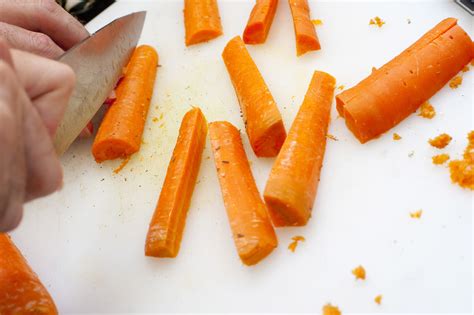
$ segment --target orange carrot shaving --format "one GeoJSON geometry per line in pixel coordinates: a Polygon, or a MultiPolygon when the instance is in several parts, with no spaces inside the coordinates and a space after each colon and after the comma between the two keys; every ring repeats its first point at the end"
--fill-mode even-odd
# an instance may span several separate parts
{"type": "Polygon", "coordinates": [[[341,85],[336,88],[339,90],[344,90],[345,86],[343,85],[341,85]]]}
{"type": "Polygon", "coordinates": [[[447,154],[438,154],[440,155],[433,156],[432,159],[433,164],[438,165],[444,164],[445,162],[449,160],[450,156],[447,154]]]}
{"type": "Polygon", "coordinates": [[[217,0],[185,0],[184,5],[185,42],[186,46],[192,45],[211,40],[223,34],[220,16],[218,7],[217,0]]]}
{"type": "Polygon", "coordinates": [[[416,219],[420,219],[423,212],[421,209],[415,212],[410,213],[410,217],[416,219]]]}
{"type": "Polygon", "coordinates": [[[420,113],[417,115],[424,118],[431,119],[435,116],[436,113],[434,107],[427,101],[423,103],[420,108],[420,113]]]}
{"type": "Polygon", "coordinates": [[[303,241],[304,243],[305,239],[303,236],[294,236],[293,238],[292,236],[292,241],[289,245],[288,248],[291,252],[295,252],[296,248],[298,244],[298,242],[303,241]]]}
{"type": "Polygon", "coordinates": [[[375,303],[379,305],[381,305],[382,299],[382,295],[377,295],[374,299],[375,303]]]}
{"type": "Polygon", "coordinates": [[[471,131],[468,135],[468,144],[464,152],[462,160],[454,160],[449,163],[450,173],[451,179],[453,183],[455,183],[464,188],[467,188],[474,191],[474,131],[471,131]]]}
{"type": "Polygon", "coordinates": [[[158,61],[158,56],[154,48],[144,45],[138,47],[133,54],[129,63],[124,77],[116,89],[117,99],[107,112],[99,128],[94,142],[92,148],[92,152],[97,162],[114,159],[131,155],[139,150],[142,136],[150,102],[152,95],[158,61]]]}
{"type": "Polygon", "coordinates": [[[393,136],[392,137],[394,141],[397,141],[402,139],[402,137],[397,133],[393,133],[393,136]]]}
{"type": "Polygon", "coordinates": [[[261,198],[254,180],[242,143],[239,132],[233,125],[227,122],[214,122],[209,125],[209,131],[214,158],[222,194],[237,251],[243,263],[247,265],[254,265],[270,254],[277,245],[277,239],[265,206],[261,198]]]}
{"type": "Polygon", "coordinates": [[[323,315],[341,315],[341,312],[337,306],[334,306],[329,303],[325,305],[322,310],[323,310],[323,315]]]}
{"type": "Polygon", "coordinates": [[[247,44],[261,44],[265,42],[275,14],[277,8],[278,0],[256,0],[256,3],[251,12],[250,16],[243,34],[243,41],[247,44]]]}
{"type": "Polygon", "coordinates": [[[316,26],[318,26],[323,25],[323,21],[319,19],[315,19],[310,21],[316,26]]]}
{"type": "Polygon", "coordinates": [[[352,270],[352,274],[355,276],[356,280],[361,279],[361,280],[365,280],[366,278],[366,272],[363,266],[359,265],[359,266],[352,270]]]}
{"type": "Polygon", "coordinates": [[[117,174],[121,171],[122,171],[125,166],[127,165],[130,160],[131,156],[127,156],[121,163],[113,172],[116,174],[117,174]]]}
{"type": "Polygon", "coordinates": [[[155,211],[150,223],[148,233],[146,238],[145,253],[146,256],[162,257],[176,257],[179,251],[187,214],[199,170],[207,132],[207,124],[204,116],[199,108],[193,108],[184,115],[180,128],[178,138],[167,171],[165,179],[155,211]]]}
{"type": "Polygon", "coordinates": [[[380,28],[381,27],[385,24],[385,20],[384,22],[380,17],[376,16],[375,18],[371,19],[370,20],[369,25],[375,25],[380,28]]]}
{"type": "Polygon", "coordinates": [[[449,85],[449,87],[453,89],[457,89],[462,83],[463,80],[461,76],[455,76],[454,78],[450,80],[449,85]]]}
{"type": "Polygon", "coordinates": [[[4,315],[25,314],[39,314],[52,315],[58,313],[53,300],[34,272],[29,266],[25,259],[13,243],[8,235],[0,233],[0,314],[4,315]]]}
{"type": "Polygon", "coordinates": [[[432,139],[428,139],[430,140],[428,141],[430,145],[439,149],[443,149],[444,148],[449,144],[452,139],[453,138],[449,135],[445,133],[443,133],[432,139]]]}
{"type": "Polygon", "coordinates": [[[281,115],[273,98],[267,86],[256,65],[249,54],[241,38],[238,36],[230,40],[223,51],[222,56],[237,95],[245,123],[247,133],[254,153],[259,157],[272,157],[277,155],[286,137],[286,133],[281,115]]]}
{"type": "Polygon", "coordinates": [[[273,166],[264,191],[264,196],[270,215],[275,226],[305,225],[309,219],[317,191],[325,150],[331,105],[335,87],[335,79],[327,73],[316,71],[313,76],[305,97],[285,142],[273,166]]]}
{"type": "Polygon", "coordinates": [[[311,22],[309,5],[307,0],[288,0],[292,14],[296,41],[297,56],[302,55],[309,51],[320,50],[321,48],[318,37],[316,33],[314,24],[311,22]]]}
{"type": "Polygon", "coordinates": [[[327,134],[326,136],[329,140],[330,139],[334,141],[338,141],[338,138],[335,136],[331,134],[327,134]]]}
{"type": "Polygon", "coordinates": [[[470,69],[468,65],[466,65],[462,70],[462,72],[468,72],[470,69]]]}
{"type": "Polygon", "coordinates": [[[362,144],[379,136],[392,128],[412,113],[416,111],[419,106],[430,98],[466,65],[472,58],[474,53],[471,40],[465,31],[457,23],[457,19],[449,18],[442,21],[399,55],[379,69],[373,72],[354,87],[346,90],[336,96],[338,113],[345,118],[347,126],[362,144]]]}

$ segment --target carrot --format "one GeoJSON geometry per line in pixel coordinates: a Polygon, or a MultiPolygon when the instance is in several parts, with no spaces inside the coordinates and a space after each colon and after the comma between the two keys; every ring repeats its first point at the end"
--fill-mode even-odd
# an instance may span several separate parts
{"type": "Polygon", "coordinates": [[[235,90],[243,115],[247,133],[253,150],[256,155],[260,157],[272,157],[277,155],[286,137],[286,133],[281,115],[273,98],[267,86],[256,65],[247,50],[244,43],[241,38],[238,36],[231,39],[223,51],[222,56],[235,90]]]}
{"type": "Polygon", "coordinates": [[[170,161],[165,179],[155,211],[150,224],[146,240],[145,251],[145,256],[166,257],[176,257],[179,251],[186,218],[200,166],[203,149],[205,144],[207,129],[206,119],[199,108],[193,108],[185,114],[182,121],[177,142],[170,161]]]}
{"type": "Polygon", "coordinates": [[[264,191],[264,198],[275,226],[301,226],[306,224],[310,217],[316,194],[326,146],[327,132],[330,116],[330,110],[335,88],[335,79],[327,73],[315,71],[304,100],[293,123],[283,146],[273,166],[264,191]]]}
{"type": "Polygon", "coordinates": [[[0,233],[0,314],[4,315],[23,314],[58,314],[57,309],[51,297],[36,275],[27,263],[25,259],[7,234],[0,233]]]}
{"type": "Polygon", "coordinates": [[[184,6],[185,38],[186,47],[192,45],[211,40],[223,34],[217,2],[217,0],[184,0],[184,6]]]}
{"type": "Polygon", "coordinates": [[[145,45],[137,47],[127,67],[124,78],[119,84],[116,90],[117,99],[109,109],[106,114],[99,128],[94,142],[92,148],[92,152],[97,162],[114,159],[131,155],[139,150],[144,127],[153,90],[158,61],[158,56],[154,48],[150,46],[145,45]]]}
{"type": "Polygon", "coordinates": [[[292,15],[296,42],[297,56],[301,56],[307,52],[310,51],[320,50],[321,48],[318,37],[316,33],[315,27],[311,20],[310,15],[310,10],[309,5],[307,0],[288,0],[292,15]]]}
{"type": "Polygon", "coordinates": [[[256,4],[252,10],[250,16],[243,34],[243,39],[246,44],[260,44],[264,43],[266,39],[277,9],[278,0],[256,0],[256,4]]]}
{"type": "Polygon", "coordinates": [[[239,132],[233,125],[227,122],[214,122],[209,125],[209,131],[214,158],[223,198],[238,254],[245,265],[254,265],[270,254],[277,245],[277,239],[265,206],[259,194],[244,150],[239,132]]]}
{"type": "Polygon", "coordinates": [[[396,125],[412,113],[416,111],[418,107],[430,98],[440,89],[473,58],[474,53],[471,49],[471,40],[464,30],[457,23],[457,19],[449,18],[442,21],[399,55],[379,69],[377,69],[354,87],[343,92],[336,97],[338,113],[345,118],[347,126],[362,144],[379,136],[396,125]]]}

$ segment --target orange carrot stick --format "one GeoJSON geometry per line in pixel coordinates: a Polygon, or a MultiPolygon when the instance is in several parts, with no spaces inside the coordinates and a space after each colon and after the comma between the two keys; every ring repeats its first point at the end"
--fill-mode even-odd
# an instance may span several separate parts
{"type": "Polygon", "coordinates": [[[283,146],[273,166],[264,192],[264,196],[270,215],[275,226],[298,226],[305,225],[311,216],[311,212],[316,195],[325,151],[327,131],[330,117],[330,110],[335,88],[335,80],[330,74],[315,71],[304,100],[293,123],[283,146]]]}
{"type": "Polygon", "coordinates": [[[272,157],[277,155],[286,137],[286,133],[280,113],[274,100],[267,86],[256,65],[249,54],[241,38],[238,36],[231,39],[223,51],[222,56],[226,66],[238,98],[245,122],[247,134],[254,153],[260,157],[272,157]]]}
{"type": "Polygon", "coordinates": [[[243,34],[243,39],[246,44],[260,44],[264,43],[267,37],[270,28],[277,8],[278,0],[256,0],[256,4],[251,12],[250,16],[243,34]]]}
{"type": "Polygon", "coordinates": [[[258,192],[242,143],[239,132],[233,125],[227,122],[214,122],[209,125],[209,131],[214,158],[223,198],[237,251],[243,263],[247,265],[254,265],[271,253],[277,245],[277,239],[265,206],[258,192]]]}
{"type": "Polygon", "coordinates": [[[7,234],[0,233],[0,314],[4,315],[25,314],[39,314],[50,315],[58,313],[55,305],[51,297],[36,275],[27,263],[25,259],[13,243],[7,234]]]}
{"type": "Polygon", "coordinates": [[[345,118],[347,126],[360,141],[364,143],[379,136],[396,125],[412,113],[416,111],[418,107],[430,98],[440,89],[473,58],[474,54],[471,47],[471,40],[464,30],[457,23],[457,19],[449,18],[441,22],[425,34],[416,42],[396,57],[379,69],[374,71],[369,76],[354,87],[343,92],[336,97],[338,113],[345,118]]]}
{"type": "Polygon", "coordinates": [[[185,28],[185,42],[187,46],[211,40],[223,34],[222,30],[221,21],[217,4],[217,0],[185,0],[184,16],[185,28]]]}
{"type": "Polygon", "coordinates": [[[116,90],[117,99],[107,112],[99,128],[94,142],[92,148],[92,152],[97,162],[128,156],[138,151],[141,144],[141,140],[150,102],[152,96],[158,61],[158,56],[154,48],[146,45],[137,47],[128,65],[124,76],[116,90]]]}
{"type": "Polygon", "coordinates": [[[194,108],[185,114],[182,121],[176,145],[170,162],[168,168],[166,176],[155,211],[150,224],[146,240],[145,251],[145,256],[166,257],[176,257],[179,251],[181,241],[187,214],[199,170],[207,132],[207,124],[204,116],[199,108],[194,108]]]}
{"type": "Polygon", "coordinates": [[[288,0],[292,14],[293,20],[296,44],[297,52],[297,56],[302,55],[309,51],[320,50],[321,48],[315,29],[314,25],[311,21],[309,4],[308,4],[307,0],[288,0]]]}

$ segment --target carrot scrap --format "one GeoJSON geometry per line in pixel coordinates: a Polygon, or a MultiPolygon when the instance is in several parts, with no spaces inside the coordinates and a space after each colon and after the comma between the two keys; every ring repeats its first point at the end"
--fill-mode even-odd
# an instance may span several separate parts
{"type": "Polygon", "coordinates": [[[382,299],[383,296],[381,295],[377,295],[374,299],[375,303],[379,305],[381,305],[382,299]]]}
{"type": "Polygon", "coordinates": [[[450,142],[452,139],[453,138],[449,135],[445,133],[443,133],[432,139],[428,139],[430,140],[428,141],[430,145],[439,149],[445,148],[450,142]]]}
{"type": "Polygon", "coordinates": [[[356,280],[358,279],[365,280],[366,278],[366,272],[363,266],[359,265],[359,266],[352,270],[352,274],[355,276],[356,280]]]}
{"type": "Polygon", "coordinates": [[[457,19],[449,18],[442,21],[403,52],[353,87],[344,91],[336,96],[337,108],[339,114],[345,118],[347,126],[362,144],[379,136],[392,128],[415,111],[423,103],[429,99],[465,66],[473,58],[474,52],[470,38],[464,30],[457,23],[457,19]]]}
{"type": "Polygon", "coordinates": [[[463,188],[467,188],[474,191],[474,131],[471,131],[468,135],[468,144],[464,152],[462,160],[454,160],[449,163],[450,175],[452,182],[457,184],[463,188]]]}
{"type": "Polygon", "coordinates": [[[278,0],[256,0],[256,3],[251,12],[250,16],[243,34],[243,41],[247,44],[260,44],[264,43],[266,39],[274,17],[278,4],[278,0]]]}
{"type": "Polygon", "coordinates": [[[320,50],[321,48],[317,34],[315,30],[315,26],[312,22],[310,16],[310,10],[309,5],[307,0],[288,0],[292,15],[296,41],[297,57],[302,55],[309,51],[320,50]]]}
{"type": "Polygon", "coordinates": [[[230,40],[223,51],[222,56],[226,66],[237,96],[243,116],[250,143],[255,154],[259,157],[273,157],[277,155],[286,137],[286,133],[281,115],[275,102],[267,86],[256,65],[247,50],[244,43],[241,38],[238,36],[230,40]]]}
{"type": "Polygon", "coordinates": [[[327,134],[326,136],[329,140],[330,139],[334,141],[338,141],[338,138],[335,136],[331,134],[327,134]]]}
{"type": "Polygon", "coordinates": [[[431,119],[435,116],[436,113],[434,107],[427,101],[423,103],[420,108],[420,113],[417,115],[424,118],[431,119]]]}
{"type": "Polygon", "coordinates": [[[293,238],[292,236],[292,241],[289,245],[288,248],[291,252],[295,252],[297,246],[299,241],[305,241],[305,238],[302,236],[294,236],[293,238]]]}
{"type": "Polygon", "coordinates": [[[131,155],[139,150],[142,136],[150,102],[152,95],[158,61],[158,56],[154,48],[146,45],[141,45],[135,50],[127,67],[127,70],[123,79],[119,84],[116,90],[117,99],[107,112],[99,128],[94,142],[92,148],[92,152],[97,162],[114,159],[131,155]]]}
{"type": "Polygon", "coordinates": [[[450,156],[449,155],[444,153],[445,154],[440,154],[432,157],[432,160],[433,164],[438,165],[444,164],[445,162],[449,160],[450,156]]]}
{"type": "Polygon", "coordinates": [[[199,171],[204,147],[206,139],[207,129],[206,119],[199,108],[193,108],[185,114],[182,120],[176,144],[170,161],[168,167],[166,175],[157,205],[150,223],[145,246],[145,255],[157,257],[176,257],[179,251],[187,214],[199,171]]]}
{"type": "Polygon", "coordinates": [[[402,137],[397,133],[393,133],[393,136],[392,137],[394,141],[397,141],[402,139],[402,137]]]}
{"type": "Polygon", "coordinates": [[[449,85],[449,87],[453,89],[457,89],[462,83],[463,80],[461,76],[455,76],[454,78],[450,80],[449,85]]]}
{"type": "Polygon", "coordinates": [[[323,315],[341,315],[341,312],[337,306],[334,306],[329,303],[324,306],[323,307],[322,312],[323,310],[323,315]]]}
{"type": "Polygon", "coordinates": [[[214,159],[221,190],[236,248],[242,262],[247,265],[254,265],[270,254],[277,245],[277,238],[266,209],[265,205],[260,196],[246,156],[238,129],[228,122],[214,122],[209,124],[209,132],[214,159]]]}
{"type": "Polygon", "coordinates": [[[113,172],[116,174],[117,174],[121,171],[122,171],[125,166],[127,165],[130,160],[131,156],[127,156],[121,163],[113,172]]]}
{"type": "Polygon", "coordinates": [[[422,212],[423,212],[421,209],[415,212],[410,213],[410,217],[413,218],[417,219],[421,218],[422,212]]]}
{"type": "Polygon", "coordinates": [[[185,35],[185,42],[186,46],[192,45],[211,40],[223,34],[220,15],[218,7],[217,0],[184,0],[184,13],[185,35]]]}
{"type": "Polygon", "coordinates": [[[370,18],[369,25],[375,25],[380,28],[381,27],[385,24],[385,20],[384,22],[380,17],[376,16],[375,18],[371,19],[370,18]]]}
{"type": "Polygon", "coordinates": [[[318,26],[323,25],[323,21],[319,19],[315,19],[310,21],[316,26],[318,26]]]}
{"type": "Polygon", "coordinates": [[[317,191],[325,151],[328,127],[330,116],[330,110],[335,88],[335,79],[327,73],[315,71],[307,91],[306,95],[283,146],[271,170],[264,192],[264,198],[268,207],[270,215],[275,226],[301,226],[306,224],[310,217],[317,191]]]}
{"type": "Polygon", "coordinates": [[[462,72],[468,72],[470,69],[468,65],[466,65],[462,70],[462,72]]]}
{"type": "Polygon", "coordinates": [[[343,85],[341,85],[336,88],[339,90],[344,90],[345,86],[343,85]]]}
{"type": "Polygon", "coordinates": [[[7,234],[0,233],[0,314],[4,315],[25,314],[42,314],[49,315],[58,314],[55,304],[50,295],[30,266],[7,234]]]}

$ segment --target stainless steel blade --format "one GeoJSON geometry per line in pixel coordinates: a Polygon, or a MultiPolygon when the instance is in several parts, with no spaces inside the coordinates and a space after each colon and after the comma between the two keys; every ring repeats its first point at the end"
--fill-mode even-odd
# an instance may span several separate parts
{"type": "Polygon", "coordinates": [[[144,23],[146,12],[142,11],[119,18],[98,31],[65,53],[59,60],[72,68],[76,75],[76,82],[74,90],[65,112],[64,116],[57,130],[54,140],[54,145],[58,155],[62,155],[77,137],[81,131],[97,112],[117,82],[132,53],[138,42],[144,23]]]}

